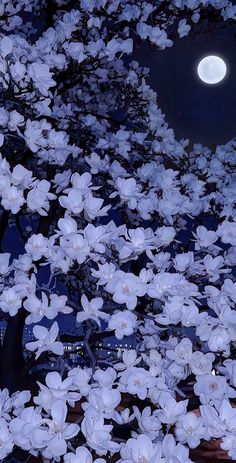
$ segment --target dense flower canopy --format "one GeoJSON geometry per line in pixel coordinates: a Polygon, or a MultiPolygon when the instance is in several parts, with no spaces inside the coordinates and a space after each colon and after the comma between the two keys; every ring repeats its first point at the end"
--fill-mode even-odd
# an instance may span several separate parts
{"type": "MultiPolygon", "coordinates": [[[[201,20],[201,15],[214,14],[223,21],[235,21],[236,7],[229,0],[75,0],[3,0],[0,5],[0,81],[1,87],[0,134],[1,156],[0,161],[1,239],[8,224],[19,224],[25,249],[17,255],[2,250],[0,257],[0,314],[9,326],[21,317],[25,326],[33,324],[34,339],[24,345],[30,356],[29,377],[31,367],[43,357],[59,366],[29,388],[26,380],[15,390],[2,386],[0,393],[0,456],[1,462],[16,446],[47,461],[70,463],[105,463],[112,456],[120,463],[187,463],[193,461],[189,452],[205,441],[217,439],[232,459],[236,459],[236,362],[234,358],[236,337],[236,286],[233,275],[236,258],[235,170],[236,158],[236,141],[232,140],[213,149],[185,140],[177,140],[158,104],[157,95],[147,83],[148,70],[132,57],[137,42],[143,41],[163,51],[191,32],[192,27],[201,20]],[[76,338],[85,351],[86,365],[65,368],[63,343],[60,338],[58,319],[73,316],[75,326],[82,334],[76,338]],[[132,349],[112,349],[105,360],[98,357],[99,340],[114,337],[121,342],[134,335],[135,343],[132,349]],[[73,423],[69,418],[69,412],[79,406],[80,411],[73,423]],[[118,438],[115,429],[127,428],[127,438],[118,438]]],[[[0,352],[1,375],[4,376],[5,336],[0,352]]]]}

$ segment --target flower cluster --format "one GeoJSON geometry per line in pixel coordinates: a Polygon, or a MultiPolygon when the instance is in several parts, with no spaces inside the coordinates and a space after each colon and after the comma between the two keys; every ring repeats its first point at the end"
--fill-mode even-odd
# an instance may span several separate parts
{"type": "Polygon", "coordinates": [[[0,295],[0,322],[8,324],[0,351],[0,459],[4,460],[17,447],[35,457],[63,463],[104,463],[114,455],[118,463],[191,463],[191,450],[200,446],[202,442],[217,439],[230,458],[236,459],[236,363],[234,359],[236,342],[236,284],[233,271],[236,263],[236,240],[235,187],[236,141],[232,140],[213,150],[188,140],[177,140],[158,104],[157,95],[147,83],[148,70],[131,58],[140,40],[164,53],[166,48],[190,33],[201,19],[214,12],[216,21],[236,20],[236,7],[229,0],[152,0],[140,2],[133,0],[82,0],[78,2],[59,0],[51,3],[44,0],[6,0],[0,4],[0,81],[2,96],[0,112],[0,196],[1,212],[0,295]],[[71,337],[75,340],[73,353],[79,352],[80,365],[74,366],[63,342],[71,337]],[[22,345],[22,331],[31,328],[34,337],[22,345]],[[18,248],[10,237],[13,229],[17,235],[18,248]],[[20,374],[17,362],[21,352],[23,365],[20,374]],[[13,362],[12,345],[17,358],[13,362]],[[53,371],[44,372],[50,364],[53,371]]]}

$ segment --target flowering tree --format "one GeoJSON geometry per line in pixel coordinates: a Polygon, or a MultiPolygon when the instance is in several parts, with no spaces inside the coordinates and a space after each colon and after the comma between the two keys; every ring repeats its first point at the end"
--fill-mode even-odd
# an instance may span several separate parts
{"type": "Polygon", "coordinates": [[[140,2],[133,0],[3,0],[0,5],[0,81],[1,85],[0,134],[1,156],[0,162],[1,240],[9,224],[18,225],[24,244],[24,252],[16,257],[7,252],[0,253],[1,292],[0,297],[1,319],[8,323],[0,355],[0,457],[2,462],[16,446],[43,460],[70,463],[104,463],[112,457],[120,463],[190,463],[189,449],[195,449],[204,441],[220,439],[220,445],[232,459],[236,459],[236,362],[234,358],[236,335],[236,284],[233,279],[232,268],[236,261],[235,169],[236,145],[235,139],[214,150],[186,140],[177,141],[158,105],[156,93],[146,84],[147,70],[131,58],[137,42],[144,41],[161,50],[173,45],[173,40],[188,34],[201,17],[213,14],[225,21],[236,20],[236,7],[227,0],[152,0],[140,2]],[[65,369],[63,345],[59,337],[58,314],[75,314],[76,323],[82,333],[77,339],[84,347],[86,366],[65,369]],[[113,348],[105,361],[98,357],[98,345],[102,339],[115,336],[119,340],[131,335],[135,336],[136,348],[118,351],[113,348]],[[60,371],[51,371],[40,383],[31,372],[32,366],[44,358],[48,360],[59,358],[60,371]],[[23,326],[33,324],[34,341],[26,344],[25,349],[32,353],[30,362],[25,362],[22,351],[23,326]],[[75,420],[69,418],[73,408],[75,420]]]}

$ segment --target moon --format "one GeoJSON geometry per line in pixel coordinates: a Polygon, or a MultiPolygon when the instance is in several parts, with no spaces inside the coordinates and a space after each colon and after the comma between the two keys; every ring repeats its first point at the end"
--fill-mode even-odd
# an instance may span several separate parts
{"type": "Polygon", "coordinates": [[[227,71],[227,67],[225,61],[221,58],[219,56],[212,55],[208,56],[207,56],[200,61],[197,68],[198,75],[201,80],[207,84],[208,84],[212,85],[217,84],[223,80],[226,75],[227,71]]]}

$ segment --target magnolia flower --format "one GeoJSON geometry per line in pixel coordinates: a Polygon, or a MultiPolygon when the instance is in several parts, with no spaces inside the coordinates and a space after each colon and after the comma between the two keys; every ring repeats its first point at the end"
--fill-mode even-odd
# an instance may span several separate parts
{"type": "MultiPolygon", "coordinates": [[[[85,396],[87,396],[90,391],[91,387],[89,383],[91,378],[91,371],[92,370],[78,367],[71,369],[68,373],[68,377],[72,382],[72,384],[70,388],[73,390],[77,390],[78,389],[81,394],[85,396]]],[[[95,375],[97,372],[96,370],[95,375]]]]}
{"type": "Polygon", "coordinates": [[[220,237],[222,242],[226,244],[236,245],[236,222],[230,222],[226,220],[220,225],[219,225],[216,234],[220,237]]]}
{"type": "Polygon", "coordinates": [[[219,325],[212,330],[207,340],[208,345],[210,350],[214,352],[221,351],[227,351],[230,340],[230,335],[228,330],[223,327],[223,326],[219,325]]]}
{"type": "Polygon", "coordinates": [[[36,351],[36,355],[35,358],[37,359],[43,352],[50,351],[58,355],[63,355],[64,350],[63,345],[61,342],[56,341],[59,332],[59,328],[57,322],[54,322],[49,330],[45,327],[37,325],[33,327],[33,333],[37,341],[30,342],[25,345],[26,349],[32,351],[36,351]]]}
{"type": "Polygon", "coordinates": [[[82,196],[80,192],[75,189],[70,189],[67,196],[60,196],[59,198],[59,202],[61,206],[69,211],[73,214],[77,215],[81,213],[83,209],[84,205],[82,196]]]}
{"type": "Polygon", "coordinates": [[[90,407],[86,410],[84,418],[81,424],[81,430],[86,439],[87,443],[91,448],[95,450],[97,455],[101,456],[106,455],[109,450],[113,453],[118,452],[120,445],[112,441],[111,432],[113,427],[109,424],[104,424],[104,419],[100,413],[99,414],[94,407],[90,407]]]}
{"type": "Polygon", "coordinates": [[[192,342],[187,338],[185,338],[180,341],[180,343],[176,346],[174,351],[168,351],[168,349],[166,353],[168,357],[173,360],[180,365],[186,365],[190,362],[192,355],[192,342]]]}
{"type": "Polygon", "coordinates": [[[215,358],[215,354],[209,353],[204,354],[204,353],[199,351],[195,351],[194,353],[193,351],[191,358],[189,362],[189,365],[193,374],[198,375],[209,373],[212,371],[212,364],[215,358]]]}
{"type": "Polygon", "coordinates": [[[97,369],[94,374],[93,377],[94,380],[98,382],[101,387],[105,386],[109,388],[112,388],[114,382],[117,376],[117,374],[114,368],[108,367],[105,371],[100,369],[97,369]]]}
{"type": "Polygon", "coordinates": [[[12,51],[13,47],[13,43],[12,40],[7,36],[5,36],[1,39],[0,44],[0,52],[2,57],[4,58],[9,55],[12,51]]]}
{"type": "MultiPolygon", "coordinates": [[[[65,422],[67,414],[67,407],[64,401],[59,399],[54,402],[51,409],[51,415],[52,419],[45,419],[45,423],[47,423],[49,430],[48,434],[49,438],[46,449],[43,452],[44,457],[49,459],[56,458],[60,457],[66,453],[67,449],[67,445],[66,440],[70,439],[78,434],[80,429],[79,425],[73,423],[69,424],[65,422]]],[[[40,427],[38,433],[39,435],[37,436],[37,429],[35,432],[36,436],[35,437],[40,439],[40,427]]]]}
{"type": "Polygon", "coordinates": [[[111,205],[106,206],[102,207],[104,201],[103,199],[94,197],[90,194],[86,197],[86,198],[84,202],[84,209],[87,215],[90,220],[93,220],[97,217],[103,216],[107,215],[107,211],[111,208],[111,205]]]}
{"type": "Polygon", "coordinates": [[[13,437],[9,430],[7,423],[4,418],[0,418],[0,459],[3,461],[11,452],[14,446],[13,437]]]}
{"type": "Polygon", "coordinates": [[[176,461],[176,463],[193,463],[191,462],[193,461],[188,458],[189,454],[189,449],[185,446],[179,443],[178,442],[177,446],[173,435],[171,434],[167,434],[164,438],[163,442],[162,443],[162,450],[164,458],[164,462],[162,463],[171,463],[176,461]]]}
{"type": "Polygon", "coordinates": [[[202,417],[198,417],[195,413],[189,412],[179,421],[177,421],[175,429],[175,434],[178,440],[182,443],[187,443],[190,448],[195,448],[199,445],[201,440],[204,436],[205,432],[205,429],[203,425],[203,421],[202,417]]]}
{"type": "Polygon", "coordinates": [[[187,36],[190,30],[191,30],[191,26],[186,23],[186,19],[183,19],[182,21],[181,19],[178,25],[178,33],[180,38],[187,36]]]}
{"type": "Polygon", "coordinates": [[[25,246],[26,252],[32,256],[33,260],[37,261],[41,259],[41,257],[45,255],[45,251],[47,250],[47,246],[48,240],[40,233],[36,235],[32,235],[28,240],[25,246]]]}
{"type": "Polygon", "coordinates": [[[176,254],[174,259],[173,260],[175,269],[179,272],[183,272],[187,270],[186,269],[193,264],[194,260],[194,253],[190,251],[189,253],[176,254]]]}
{"type": "Polygon", "coordinates": [[[113,295],[112,297],[114,301],[120,304],[126,304],[126,307],[130,310],[134,310],[136,306],[138,301],[138,297],[144,296],[146,292],[146,284],[142,282],[140,278],[131,273],[126,273],[121,271],[117,271],[112,279],[108,282],[106,286],[106,290],[113,295]]]}
{"type": "Polygon", "coordinates": [[[121,395],[118,389],[112,389],[105,387],[103,387],[101,388],[92,389],[89,394],[88,401],[90,405],[96,409],[100,413],[102,413],[105,418],[111,418],[113,414],[114,410],[119,404],[121,400],[121,395]]]}
{"type": "Polygon", "coordinates": [[[162,447],[160,442],[153,444],[150,438],[146,434],[141,434],[136,439],[132,438],[128,439],[126,443],[122,443],[120,453],[122,458],[121,463],[154,463],[161,460],[162,452],[162,447]]]}
{"type": "Polygon", "coordinates": [[[137,319],[136,315],[131,312],[127,310],[125,311],[116,313],[109,318],[108,324],[108,328],[112,330],[115,330],[115,335],[117,339],[123,339],[124,336],[127,336],[132,335],[136,326],[137,319]]]}
{"type": "Polygon", "coordinates": [[[0,309],[5,313],[9,313],[11,317],[12,316],[15,316],[20,308],[21,308],[22,302],[22,298],[20,294],[18,293],[14,287],[11,288],[6,289],[5,288],[0,296],[0,309]]]}
{"type": "Polygon", "coordinates": [[[173,424],[180,419],[185,415],[188,402],[188,400],[185,400],[177,402],[169,392],[161,392],[159,399],[160,410],[157,411],[157,415],[162,423],[173,424]]]}
{"type": "Polygon", "coordinates": [[[199,396],[202,404],[208,403],[212,401],[215,402],[215,400],[219,402],[224,398],[236,397],[236,393],[227,383],[225,377],[211,374],[205,374],[203,375],[197,376],[197,381],[194,385],[194,390],[195,394],[199,396]]]}
{"type": "Polygon", "coordinates": [[[30,324],[31,322],[36,323],[42,320],[44,316],[51,320],[55,318],[59,313],[68,314],[74,310],[66,305],[67,297],[65,296],[59,296],[56,294],[51,294],[49,302],[46,294],[42,291],[42,300],[38,299],[36,296],[32,295],[29,296],[24,303],[24,308],[31,314],[26,317],[26,324],[30,324]]]}
{"type": "Polygon", "coordinates": [[[153,280],[147,287],[147,293],[150,297],[159,299],[159,298],[163,297],[165,293],[167,293],[171,291],[180,283],[182,279],[182,275],[178,274],[164,272],[155,276],[153,280]]]}
{"type": "Polygon", "coordinates": [[[24,203],[25,201],[23,194],[23,191],[19,189],[12,185],[9,189],[5,190],[2,194],[2,198],[1,203],[5,210],[10,210],[13,214],[17,214],[24,203]]]}
{"type": "Polygon", "coordinates": [[[203,226],[198,226],[196,230],[196,233],[193,233],[193,234],[196,239],[195,249],[197,250],[201,248],[201,247],[206,248],[207,248],[217,241],[218,238],[216,232],[209,230],[208,230],[203,226]]]}
{"type": "Polygon", "coordinates": [[[43,421],[41,414],[32,406],[23,409],[19,415],[11,420],[9,424],[9,428],[13,436],[15,444],[25,450],[30,450],[32,447],[32,442],[34,429],[41,425],[43,421]]]}
{"type": "Polygon", "coordinates": [[[142,412],[140,412],[137,406],[133,406],[134,414],[138,422],[139,427],[142,432],[143,433],[147,435],[154,441],[157,437],[161,428],[161,423],[157,415],[156,411],[152,412],[151,407],[145,407],[142,412]]]}
{"type": "Polygon", "coordinates": [[[77,323],[80,323],[86,320],[91,319],[95,321],[100,327],[100,322],[99,318],[101,318],[105,320],[108,318],[108,314],[99,310],[103,307],[103,299],[99,297],[100,298],[96,298],[92,299],[89,303],[89,301],[85,295],[83,294],[81,298],[81,304],[84,312],[78,312],[77,315],[76,319],[77,323]]]}
{"type": "Polygon", "coordinates": [[[49,69],[50,69],[48,65],[43,63],[38,62],[36,62],[29,65],[28,70],[29,75],[33,81],[34,84],[41,94],[45,96],[48,96],[49,92],[49,88],[55,86],[56,84],[55,80],[52,79],[52,74],[49,69]]]}
{"type": "MultiPolygon", "coordinates": [[[[126,179],[118,177],[115,181],[115,186],[122,201],[127,201],[129,209],[135,209],[137,204],[137,199],[142,197],[143,195],[141,192],[141,185],[136,184],[136,180],[133,178],[126,179]]],[[[109,196],[112,198],[115,197],[118,193],[113,193],[109,196]]]]}
{"type": "Polygon", "coordinates": [[[121,392],[127,392],[134,395],[137,394],[139,399],[143,400],[147,397],[148,389],[155,387],[155,377],[151,376],[148,370],[145,370],[144,368],[128,367],[121,375],[118,387],[121,392]]]}
{"type": "Polygon", "coordinates": [[[47,216],[47,212],[49,209],[50,205],[49,200],[52,200],[56,198],[54,194],[49,192],[51,185],[49,184],[51,183],[46,180],[41,180],[30,190],[27,196],[27,204],[28,208],[32,211],[37,211],[40,215],[45,216],[47,216]]]}
{"type": "Polygon", "coordinates": [[[77,447],[75,453],[73,453],[71,452],[64,455],[64,463],[106,463],[104,459],[100,458],[93,460],[93,458],[90,452],[87,448],[83,447],[77,447]]]}
{"type": "Polygon", "coordinates": [[[67,401],[71,407],[75,407],[75,401],[80,400],[81,394],[73,391],[73,383],[72,378],[68,377],[63,380],[58,372],[51,372],[46,375],[45,383],[46,381],[46,386],[38,382],[40,389],[38,395],[34,399],[35,404],[39,405],[40,409],[42,408],[48,412],[51,410],[52,406],[56,399],[62,399],[66,402],[67,401]]]}

